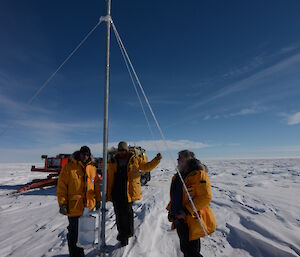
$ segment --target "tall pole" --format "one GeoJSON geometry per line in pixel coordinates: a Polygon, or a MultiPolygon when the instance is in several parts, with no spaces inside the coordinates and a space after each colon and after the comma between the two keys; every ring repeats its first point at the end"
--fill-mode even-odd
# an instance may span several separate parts
{"type": "MultiPolygon", "coordinates": [[[[100,255],[105,256],[106,245],[105,238],[105,227],[106,205],[106,195],[107,173],[107,162],[108,130],[108,109],[109,87],[109,77],[110,55],[110,33],[111,21],[110,17],[111,13],[111,0],[107,0],[107,20],[106,18],[107,26],[106,49],[105,72],[105,90],[104,111],[104,115],[103,138],[103,164],[102,175],[103,179],[102,187],[102,191],[101,224],[101,231],[99,228],[99,233],[98,237],[101,242],[97,242],[100,248],[100,255]]],[[[100,212],[99,215],[100,218],[100,212]]]]}

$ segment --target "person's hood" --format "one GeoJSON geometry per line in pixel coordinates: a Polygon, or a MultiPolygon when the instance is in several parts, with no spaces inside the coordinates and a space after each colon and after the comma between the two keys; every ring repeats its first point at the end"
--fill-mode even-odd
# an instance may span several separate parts
{"type": "MultiPolygon", "coordinates": [[[[80,151],[79,150],[75,151],[72,155],[72,160],[79,161],[80,161],[80,151]]],[[[95,160],[93,156],[91,155],[88,160],[86,164],[91,164],[95,165],[95,160]]]]}

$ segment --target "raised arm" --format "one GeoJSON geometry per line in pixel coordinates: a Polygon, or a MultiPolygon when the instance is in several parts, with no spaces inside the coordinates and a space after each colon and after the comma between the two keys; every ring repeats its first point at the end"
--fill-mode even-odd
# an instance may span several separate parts
{"type": "Polygon", "coordinates": [[[149,172],[153,169],[159,164],[162,157],[160,153],[158,154],[157,154],[155,158],[154,158],[149,162],[143,162],[141,158],[137,158],[139,159],[139,169],[145,172],[149,172]]]}

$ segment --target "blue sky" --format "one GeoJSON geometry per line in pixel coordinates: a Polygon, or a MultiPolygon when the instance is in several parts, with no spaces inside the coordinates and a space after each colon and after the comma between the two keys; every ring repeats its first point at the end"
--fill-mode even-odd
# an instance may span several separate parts
{"type": "MultiPolygon", "coordinates": [[[[122,1],[112,0],[112,17],[134,65],[154,111],[168,141],[170,149],[175,153],[185,147],[195,151],[200,159],[217,158],[300,157],[300,28],[300,1],[188,1],[122,1]]],[[[97,29],[27,109],[26,104],[42,84],[95,25],[100,16],[106,15],[106,1],[19,1],[3,1],[0,12],[0,129],[3,130],[14,116],[21,113],[16,122],[0,139],[0,162],[38,161],[41,154],[55,154],[61,152],[70,152],[85,144],[89,145],[97,156],[102,151],[105,38],[105,27],[102,23],[97,29]]],[[[166,151],[153,121],[150,121],[156,136],[152,139],[114,36],[112,36],[111,53],[111,69],[109,113],[109,143],[114,146],[120,139],[144,146],[151,156],[157,151],[166,151]]]]}

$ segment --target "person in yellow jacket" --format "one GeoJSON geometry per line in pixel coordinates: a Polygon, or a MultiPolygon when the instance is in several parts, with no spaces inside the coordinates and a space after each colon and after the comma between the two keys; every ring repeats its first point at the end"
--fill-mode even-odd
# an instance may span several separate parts
{"type": "Polygon", "coordinates": [[[128,243],[128,238],[134,235],[134,225],[132,203],[137,200],[140,200],[142,196],[141,192],[140,175],[140,170],[149,172],[158,165],[162,157],[159,152],[152,161],[146,162],[134,153],[129,151],[128,144],[123,141],[118,144],[118,149],[114,159],[108,162],[107,173],[107,200],[113,202],[114,209],[118,233],[117,240],[121,242],[121,246],[126,246],[128,243]]]}
{"type": "MultiPolygon", "coordinates": [[[[200,238],[205,236],[205,234],[189,199],[186,191],[183,186],[183,185],[178,173],[173,176],[170,191],[170,201],[167,207],[168,211],[169,211],[168,216],[169,221],[172,222],[172,227],[176,229],[180,242],[180,248],[184,255],[184,257],[201,257],[200,250],[201,249],[200,238]]],[[[183,150],[178,153],[178,171],[181,174],[185,184],[201,219],[202,224],[208,235],[214,232],[216,229],[217,224],[213,212],[209,205],[212,198],[211,188],[206,166],[196,159],[194,153],[188,150],[183,150]]]]}
{"type": "Polygon", "coordinates": [[[67,215],[69,221],[67,238],[70,257],[85,257],[83,248],[76,247],[78,236],[78,219],[83,213],[84,208],[87,207],[91,210],[100,208],[100,202],[101,200],[99,180],[96,168],[92,161],[90,148],[86,146],[82,146],[79,151],[74,152],[71,162],[65,165],[59,175],[57,189],[57,198],[59,206],[59,212],[64,215],[67,215]]]}

